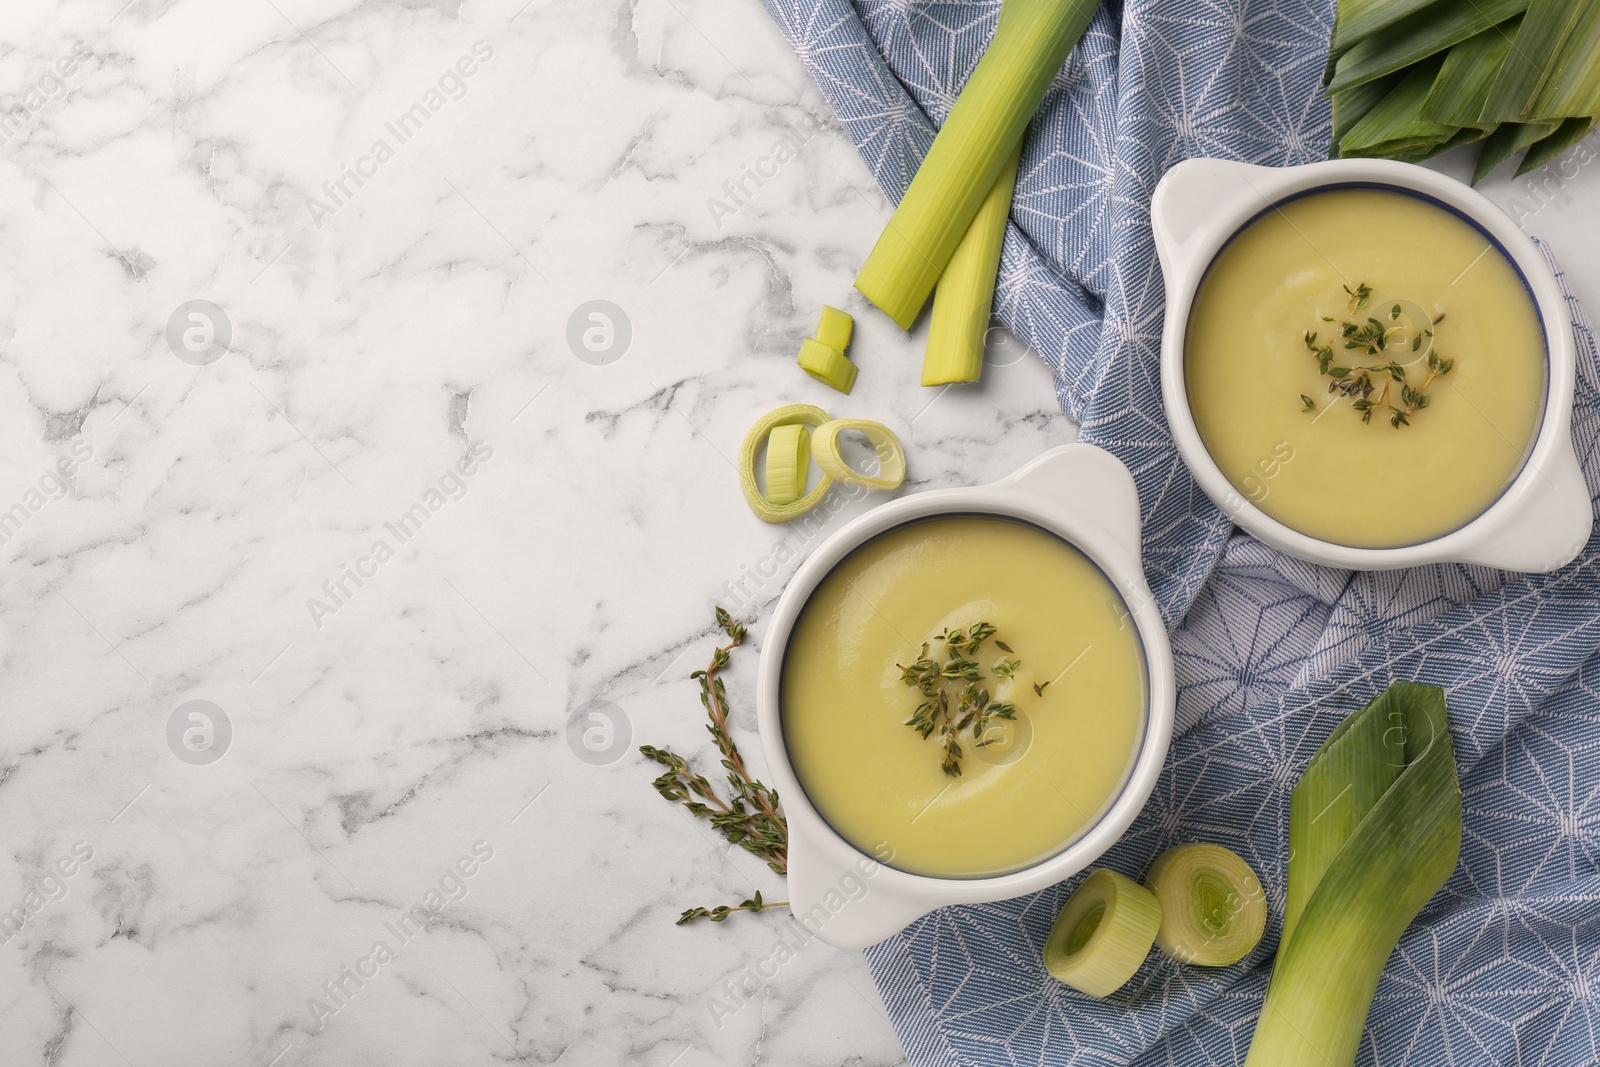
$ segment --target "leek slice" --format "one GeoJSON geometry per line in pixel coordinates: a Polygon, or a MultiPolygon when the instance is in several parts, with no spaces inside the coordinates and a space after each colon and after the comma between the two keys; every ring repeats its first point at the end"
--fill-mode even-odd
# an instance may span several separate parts
{"type": "MultiPolygon", "coordinates": [[[[1340,57],[1327,91],[1332,94],[1405,68],[1427,57],[1480,34],[1522,12],[1528,7],[1529,0],[1474,0],[1470,4],[1446,0],[1415,13],[1384,32],[1367,37],[1340,57]]],[[[1489,70],[1490,81],[1499,65],[1489,70]]]]}
{"type": "Polygon", "coordinates": [[[763,521],[770,523],[787,522],[805,513],[818,504],[833,483],[833,479],[824,472],[817,485],[800,499],[784,504],[775,504],[763,494],[755,476],[755,457],[760,446],[767,441],[774,428],[786,425],[816,427],[828,422],[829,416],[825,411],[812,405],[794,404],[775,409],[762,417],[748,431],[742,444],[738,463],[741,489],[752,511],[763,521]]]}
{"type": "Polygon", "coordinates": [[[818,328],[814,336],[817,341],[841,353],[847,352],[853,333],[853,318],[849,313],[825,304],[821,311],[818,328]]]}
{"type": "Polygon", "coordinates": [[[1202,843],[1179,845],[1161,854],[1143,880],[1161,905],[1161,921],[1155,944],[1169,957],[1200,966],[1228,966],[1245,957],[1259,942],[1265,929],[1266,909],[1265,894],[1255,873],[1241,857],[1221,845],[1202,843]]]}
{"type": "Polygon", "coordinates": [[[909,187],[856,278],[855,287],[903,328],[909,330],[1006,163],[1007,154],[1020,143],[1024,132],[1070,52],[1085,31],[1099,5],[1099,0],[1005,0],[994,36],[949,113],[909,187]]]}
{"type": "Polygon", "coordinates": [[[1456,869],[1462,837],[1462,804],[1443,689],[1398,680],[1365,707],[1342,722],[1313,757],[1290,797],[1288,886],[1283,935],[1245,1067],[1349,1067],[1355,1062],[1367,1014],[1385,964],[1404,930],[1456,869]]]}
{"type": "Polygon", "coordinates": [[[936,287],[921,380],[923,386],[978,380],[981,375],[1002,250],[1019,167],[1021,148],[1020,143],[1012,152],[950,260],[936,287]]]}
{"type": "Polygon", "coordinates": [[[817,427],[812,436],[812,451],[818,465],[827,476],[844,482],[885,490],[895,489],[903,483],[906,471],[905,455],[898,438],[882,423],[861,419],[830,420],[817,427]],[[877,454],[880,469],[877,475],[865,475],[848,466],[839,450],[838,435],[845,431],[856,431],[865,435],[877,454]]]}
{"type": "Polygon", "coordinates": [[[766,498],[770,504],[781,506],[799,500],[803,494],[810,458],[810,428],[800,424],[791,423],[773,427],[767,438],[765,469],[766,481],[766,498]]]}
{"type": "Polygon", "coordinates": [[[847,395],[852,391],[859,370],[841,351],[814,338],[808,338],[802,342],[797,361],[799,366],[811,377],[847,395]]]}
{"type": "Polygon", "coordinates": [[[1161,921],[1161,906],[1150,890],[1111,870],[1102,868],[1089,875],[1077,888],[1056,919],[1043,950],[1043,964],[1055,978],[1093,997],[1106,997],[1126,983],[1140,967],[1153,944],[1161,921]]]}

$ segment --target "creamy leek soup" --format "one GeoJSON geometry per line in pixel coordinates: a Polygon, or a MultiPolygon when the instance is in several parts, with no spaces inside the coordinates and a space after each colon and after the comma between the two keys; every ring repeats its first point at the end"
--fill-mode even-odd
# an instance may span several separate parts
{"type": "Polygon", "coordinates": [[[1217,255],[1196,294],[1185,341],[1184,374],[1190,408],[1206,449],[1238,492],[1280,523],[1322,541],[1363,548],[1397,547],[1427,541],[1457,529],[1488,509],[1517,475],[1537,433],[1546,396],[1547,355],[1538,311],[1514,264],[1476,226],[1430,200],[1386,189],[1338,188],[1282,202],[1250,223],[1217,255]]]}
{"type": "Polygon", "coordinates": [[[787,748],[807,796],[835,830],[860,849],[912,874],[979,878],[1022,869],[1061,851],[1109,808],[1130,773],[1146,724],[1146,670],[1136,628],[1116,587],[1083,552],[1033,525],[1002,518],[965,514],[917,521],[884,532],[843,559],[812,593],[791,634],[782,672],[781,715],[787,748]],[[948,709],[925,733],[913,724],[922,706],[939,702],[906,678],[919,661],[939,667],[941,677],[925,687],[946,694],[948,709]],[[947,730],[968,713],[988,718],[980,746],[970,724],[958,735],[958,758],[950,759],[947,730]],[[979,678],[969,691],[988,698],[981,709],[965,698],[967,679],[941,676],[951,664],[979,678]]]}

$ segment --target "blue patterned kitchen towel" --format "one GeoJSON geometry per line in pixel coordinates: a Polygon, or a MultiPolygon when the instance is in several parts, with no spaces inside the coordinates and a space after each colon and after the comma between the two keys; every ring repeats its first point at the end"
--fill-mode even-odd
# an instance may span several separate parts
{"type": "MultiPolygon", "coordinates": [[[[1600,556],[1595,541],[1563,571],[1529,578],[1458,565],[1355,575],[1290,560],[1234,529],[1200,492],[1177,457],[1163,421],[1157,366],[1164,298],[1147,215],[1152,188],[1171,164],[1200,154],[1281,166],[1325,157],[1330,115],[1318,92],[1332,15],[1330,0],[1109,0],[1056,83],[1027,140],[999,285],[999,318],[1052,367],[1062,408],[1083,424],[1083,438],[1115,452],[1133,471],[1142,494],[1145,568],[1173,632],[1179,682],[1178,737],[1148,808],[1103,863],[1137,876],[1164,847],[1184,840],[1215,840],[1245,855],[1266,882],[1275,914],[1263,944],[1242,963],[1219,971],[1185,967],[1154,954],[1130,984],[1107,1001],[1090,1001],[1051,979],[1040,966],[1041,943],[1074,881],[1027,899],[938,911],[867,954],[882,995],[912,1064],[1239,1064],[1247,1047],[1265,988],[1283,900],[1288,797],[1302,767],[1336,723],[1398,676],[1447,687],[1465,802],[1465,840],[1457,873],[1402,939],[1378,990],[1358,1063],[1382,1065],[1600,1065],[1600,556]]],[[[765,0],[889,196],[899,198],[992,31],[999,0],[765,0]]],[[[1600,397],[1594,338],[1573,301],[1581,361],[1575,433],[1590,486],[1600,484],[1600,397]]]]}

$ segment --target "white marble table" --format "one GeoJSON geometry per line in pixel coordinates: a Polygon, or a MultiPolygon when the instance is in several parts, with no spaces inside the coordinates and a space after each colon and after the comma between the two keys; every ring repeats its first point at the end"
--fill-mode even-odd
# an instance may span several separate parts
{"type": "MultiPolygon", "coordinates": [[[[779,913],[675,929],[682,908],[781,892],[780,880],[653,795],[639,742],[709,756],[690,673],[709,657],[712,599],[760,616],[812,538],[758,523],[745,510],[728,460],[757,413],[796,400],[889,422],[909,445],[912,489],[990,480],[1073,433],[1037,360],[1003,343],[981,388],[935,394],[915,385],[921,343],[863,308],[848,283],[882,221],[883,199],[756,0],[521,1],[384,5],[303,0],[95,0],[8,4],[1,116],[0,579],[0,1062],[8,1065],[367,1064],[891,1064],[903,1061],[860,956],[809,944],[727,1019],[712,1000],[775,950],[779,913]],[[797,374],[791,355],[825,300],[858,311],[859,387],[842,399],[797,374]],[[611,350],[580,360],[567,337],[597,299],[620,309],[611,350]],[[600,700],[618,728],[599,754],[573,743],[572,715],[600,700]]],[[[1587,165],[1527,222],[1555,242],[1582,293],[1600,298],[1596,171],[1587,165]]],[[[730,672],[737,737],[760,763],[750,712],[753,649],[730,672]]],[[[1525,191],[1503,178],[1488,188],[1503,203],[1525,191]]]]}

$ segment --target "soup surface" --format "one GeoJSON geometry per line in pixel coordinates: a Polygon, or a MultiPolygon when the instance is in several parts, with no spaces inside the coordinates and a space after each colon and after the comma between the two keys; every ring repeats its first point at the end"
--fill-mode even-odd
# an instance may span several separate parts
{"type": "Polygon", "coordinates": [[[1251,223],[1217,256],[1198,290],[1187,328],[1184,369],[1190,408],[1207,451],[1239,494],[1288,527],[1324,541],[1364,548],[1396,547],[1430,540],[1459,528],[1489,508],[1516,476],[1538,430],[1546,391],[1547,351],[1536,308],[1514,265],[1479,229],[1433,202],[1392,190],[1354,188],[1315,193],[1280,204],[1251,223]],[[1375,352],[1371,339],[1381,331],[1387,343],[1375,352]]]}
{"type": "Polygon", "coordinates": [[[1026,523],[983,515],[933,518],[893,528],[854,551],[814,590],[791,635],[782,674],[781,715],[790,756],[808,797],[828,822],[857,847],[904,871],[942,877],[980,877],[1022,869],[1061,851],[1108,808],[1128,776],[1144,731],[1147,702],[1145,665],[1135,626],[1115,586],[1084,554],[1055,536],[1026,523]],[[943,742],[906,725],[925,697],[904,679],[901,666],[915,663],[925,642],[934,658],[945,661],[939,634],[987,621],[997,632],[970,657],[982,666],[982,689],[1017,709],[1014,720],[992,719],[981,748],[962,735],[959,777],[942,770],[943,742]],[[994,673],[1001,661],[1021,661],[1009,678],[994,673]]]}

